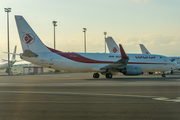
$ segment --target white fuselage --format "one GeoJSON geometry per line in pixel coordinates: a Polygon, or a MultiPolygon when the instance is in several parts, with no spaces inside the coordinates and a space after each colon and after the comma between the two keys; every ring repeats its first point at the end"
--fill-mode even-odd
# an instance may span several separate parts
{"type": "MultiPolygon", "coordinates": [[[[0,69],[4,69],[8,68],[8,61],[3,60],[5,61],[0,61],[0,69]]],[[[15,63],[14,62],[10,61],[10,67],[13,67],[11,66],[15,63]]]]}
{"type": "MultiPolygon", "coordinates": [[[[55,53],[51,52],[46,52],[48,53],[35,53],[39,56],[37,57],[26,57],[21,54],[21,58],[32,63],[40,65],[44,67],[49,67],[54,69],[70,71],[83,72],[103,72],[100,68],[113,63],[121,59],[121,55],[105,53],[67,53],[59,52],[55,53]]],[[[127,54],[127,55],[129,58],[128,65],[138,66],[141,67],[143,72],[165,71],[171,70],[176,68],[177,66],[177,64],[176,64],[166,57],[165,56],[148,54],[127,54]]]]}

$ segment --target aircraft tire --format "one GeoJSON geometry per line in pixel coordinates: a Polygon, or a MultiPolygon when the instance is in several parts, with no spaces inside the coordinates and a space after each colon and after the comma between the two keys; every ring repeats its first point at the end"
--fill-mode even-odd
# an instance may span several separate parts
{"type": "Polygon", "coordinates": [[[106,76],[106,78],[112,78],[113,75],[111,73],[107,73],[106,76]]]}
{"type": "Polygon", "coordinates": [[[93,76],[93,78],[99,78],[100,74],[99,76],[99,73],[94,73],[93,76]]]}
{"type": "Polygon", "coordinates": [[[166,75],[164,74],[162,74],[162,77],[166,77],[166,75]]]}
{"type": "Polygon", "coordinates": [[[153,74],[153,72],[149,72],[149,74],[153,74]]]}

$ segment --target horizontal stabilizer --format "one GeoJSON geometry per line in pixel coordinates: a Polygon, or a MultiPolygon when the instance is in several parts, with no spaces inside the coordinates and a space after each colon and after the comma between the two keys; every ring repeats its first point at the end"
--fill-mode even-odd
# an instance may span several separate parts
{"type": "Polygon", "coordinates": [[[21,54],[14,53],[2,52],[8,54],[20,55],[21,54]]]}
{"type": "Polygon", "coordinates": [[[37,57],[38,55],[29,50],[25,50],[23,54],[22,55],[22,56],[31,57],[37,57]]]}
{"type": "Polygon", "coordinates": [[[16,60],[16,62],[21,62],[25,60],[23,60],[16,60]]]}
{"type": "Polygon", "coordinates": [[[9,60],[1,59],[4,61],[8,61],[9,60]]]}

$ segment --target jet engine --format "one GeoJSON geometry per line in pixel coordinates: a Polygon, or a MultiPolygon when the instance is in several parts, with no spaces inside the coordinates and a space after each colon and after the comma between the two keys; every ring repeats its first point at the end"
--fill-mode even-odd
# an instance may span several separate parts
{"type": "Polygon", "coordinates": [[[142,74],[142,68],[138,66],[127,66],[123,69],[119,71],[125,75],[138,75],[142,74]]]}

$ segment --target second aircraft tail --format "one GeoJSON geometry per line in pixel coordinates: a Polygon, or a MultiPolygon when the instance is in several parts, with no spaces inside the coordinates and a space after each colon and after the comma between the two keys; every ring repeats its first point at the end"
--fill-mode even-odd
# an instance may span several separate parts
{"type": "Polygon", "coordinates": [[[112,37],[109,37],[105,38],[110,54],[111,53],[115,53],[120,54],[120,50],[118,46],[115,42],[112,37]]]}
{"type": "Polygon", "coordinates": [[[143,44],[139,44],[142,52],[144,54],[151,54],[146,48],[143,44]]]}

